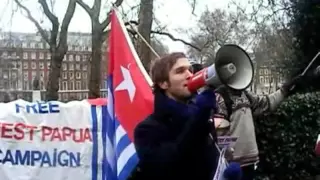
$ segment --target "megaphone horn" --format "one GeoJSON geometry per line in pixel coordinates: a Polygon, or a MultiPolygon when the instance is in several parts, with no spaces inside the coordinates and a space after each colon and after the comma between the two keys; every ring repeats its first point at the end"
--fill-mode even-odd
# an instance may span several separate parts
{"type": "Polygon", "coordinates": [[[219,85],[223,84],[232,89],[237,90],[242,90],[248,88],[251,84],[253,80],[254,73],[254,69],[253,64],[249,56],[246,51],[236,45],[230,44],[229,45],[225,45],[220,48],[216,54],[215,64],[205,68],[198,72],[189,80],[188,87],[191,92],[194,92],[205,85],[214,87],[218,87],[219,85]]]}

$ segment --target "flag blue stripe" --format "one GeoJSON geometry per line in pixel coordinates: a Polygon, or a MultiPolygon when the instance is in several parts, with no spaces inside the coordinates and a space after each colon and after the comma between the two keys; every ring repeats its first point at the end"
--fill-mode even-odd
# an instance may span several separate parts
{"type": "Polygon", "coordinates": [[[122,173],[121,171],[118,177],[118,180],[126,180],[132,172],[136,167],[138,163],[139,160],[137,155],[136,153],[131,157],[130,158],[124,167],[122,171],[122,173]]]}
{"type": "MultiPolygon", "coordinates": [[[[106,118],[107,124],[107,128],[108,126],[107,133],[108,137],[110,140],[112,144],[112,146],[114,146],[114,142],[115,133],[116,129],[114,119],[113,121],[114,112],[110,112],[113,114],[106,113],[107,119],[106,118]]],[[[107,81],[107,88],[111,90],[113,90],[113,84],[112,75],[110,75],[107,81]]],[[[108,94],[108,102],[114,103],[114,98],[112,93],[110,94],[108,94]]],[[[114,108],[114,104],[109,104],[112,108],[113,110],[114,108]]]]}
{"type": "Polygon", "coordinates": [[[105,179],[102,180],[118,180],[117,177],[117,176],[116,172],[112,171],[111,167],[109,166],[107,166],[106,169],[107,173],[105,179]]]}
{"type": "Polygon", "coordinates": [[[98,146],[97,133],[98,129],[97,118],[96,107],[97,106],[93,105],[91,107],[92,126],[92,138],[93,142],[92,153],[92,159],[91,166],[92,180],[97,180],[98,170],[98,146]]]}
{"type": "Polygon", "coordinates": [[[116,146],[116,151],[117,153],[115,154],[119,155],[116,157],[120,157],[119,156],[125,148],[129,145],[130,145],[131,141],[128,136],[129,135],[124,135],[120,140],[118,144],[116,146]]]}
{"type": "Polygon", "coordinates": [[[107,117],[108,115],[107,110],[107,106],[102,106],[102,134],[101,132],[102,138],[103,151],[102,168],[102,180],[106,180],[107,178],[107,172],[106,174],[107,166],[106,149],[107,149],[106,147],[106,143],[107,127],[107,117]]]}

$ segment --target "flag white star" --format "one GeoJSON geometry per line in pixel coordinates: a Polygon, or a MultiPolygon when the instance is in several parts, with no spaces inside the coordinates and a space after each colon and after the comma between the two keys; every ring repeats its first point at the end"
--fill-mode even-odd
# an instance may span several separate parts
{"type": "Polygon", "coordinates": [[[136,88],[133,82],[129,69],[126,68],[122,66],[120,66],[121,71],[124,79],[115,89],[115,91],[126,90],[128,91],[129,96],[131,103],[133,100],[135,95],[136,89],[136,88]]]}

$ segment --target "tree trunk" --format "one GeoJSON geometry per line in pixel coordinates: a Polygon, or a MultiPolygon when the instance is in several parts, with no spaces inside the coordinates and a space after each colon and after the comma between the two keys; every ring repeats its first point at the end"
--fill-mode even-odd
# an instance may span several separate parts
{"type": "Polygon", "coordinates": [[[90,68],[90,72],[89,91],[89,98],[98,98],[100,97],[100,93],[101,73],[101,62],[102,54],[101,50],[102,46],[103,31],[101,28],[100,24],[99,24],[95,22],[100,22],[96,20],[92,20],[92,55],[90,68]]]}
{"type": "Polygon", "coordinates": [[[61,55],[57,53],[52,53],[50,67],[50,71],[47,84],[46,96],[46,100],[49,101],[54,100],[58,100],[59,96],[58,97],[59,83],[61,67],[61,63],[63,59],[63,56],[59,56],[61,55]]]}
{"type": "MultiPolygon", "coordinates": [[[[153,19],[153,0],[141,0],[140,3],[139,20],[138,31],[148,43],[149,44],[151,44],[151,35],[150,37],[153,19]]],[[[137,51],[142,62],[144,66],[147,71],[149,70],[149,64],[151,60],[151,51],[150,49],[143,40],[139,37],[137,43],[137,51]]]]}

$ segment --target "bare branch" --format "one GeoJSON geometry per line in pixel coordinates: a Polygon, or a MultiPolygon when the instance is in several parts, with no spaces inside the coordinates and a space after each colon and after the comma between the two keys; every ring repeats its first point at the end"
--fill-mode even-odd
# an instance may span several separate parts
{"type": "Polygon", "coordinates": [[[86,3],[83,2],[83,0],[78,0],[76,1],[89,15],[90,16],[94,15],[93,14],[93,9],[89,7],[86,3]]]}
{"type": "Polygon", "coordinates": [[[48,5],[46,1],[47,0],[38,0],[38,1],[41,5],[43,9],[46,16],[48,17],[52,24],[59,24],[58,19],[49,9],[48,5]]]}
{"type": "MultiPolygon", "coordinates": [[[[176,41],[182,42],[182,43],[191,47],[199,51],[203,50],[201,49],[203,48],[200,48],[182,39],[174,37],[173,35],[167,32],[164,32],[156,30],[151,30],[151,34],[163,35],[169,37],[171,40],[176,41]]],[[[136,25],[137,27],[138,23],[139,22],[132,20],[128,22],[123,23],[126,25],[124,26],[129,26],[130,24],[132,25],[136,25]]],[[[136,35],[137,35],[136,31],[135,31],[131,29],[127,28],[127,31],[131,34],[135,36],[136,35]]],[[[111,30],[107,30],[105,31],[104,32],[104,41],[107,36],[107,35],[110,31],[111,30]]]]}
{"type": "Polygon", "coordinates": [[[192,10],[191,14],[192,13],[194,16],[195,14],[195,10],[197,2],[197,0],[188,0],[189,4],[190,3],[192,10]]]}
{"type": "Polygon", "coordinates": [[[69,0],[69,4],[68,5],[67,10],[63,19],[60,31],[59,42],[58,48],[65,49],[65,51],[67,51],[67,47],[64,46],[67,46],[67,42],[68,28],[71,20],[74,14],[76,5],[76,0],[69,0]]]}
{"type": "Polygon", "coordinates": [[[23,9],[23,11],[27,13],[27,18],[32,22],[33,22],[36,27],[44,40],[49,44],[50,44],[49,36],[48,34],[40,25],[31,14],[31,13],[28,8],[27,8],[18,1],[20,0],[14,0],[17,5],[22,9],[23,9]]]}
{"type": "Polygon", "coordinates": [[[60,25],[57,17],[50,12],[48,5],[46,1],[47,0],[38,0],[38,1],[41,5],[46,16],[48,17],[52,24],[52,27],[50,37],[50,42],[48,43],[51,47],[52,46],[56,47],[56,43],[58,34],[59,26],[60,25]]]}
{"type": "Polygon", "coordinates": [[[151,31],[151,33],[160,35],[164,35],[170,38],[171,40],[176,41],[182,42],[182,43],[191,47],[199,51],[201,51],[201,48],[198,47],[182,39],[178,38],[176,38],[171,34],[167,32],[153,31],[151,31]]]}
{"type": "MultiPolygon", "coordinates": [[[[182,43],[191,47],[199,51],[201,51],[201,48],[198,47],[182,39],[174,37],[173,35],[167,32],[164,32],[151,30],[151,34],[163,35],[169,37],[171,40],[176,41],[182,42],[182,43]]],[[[135,36],[137,34],[136,31],[127,28],[127,31],[133,35],[135,36]]]]}

